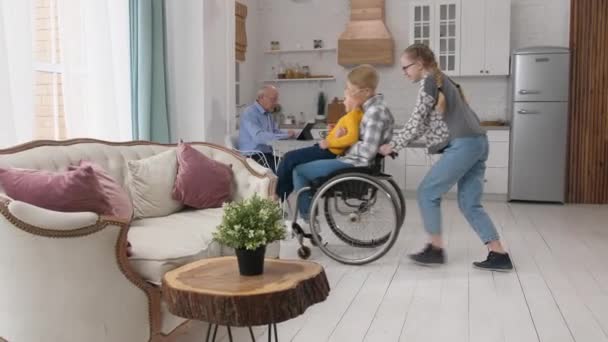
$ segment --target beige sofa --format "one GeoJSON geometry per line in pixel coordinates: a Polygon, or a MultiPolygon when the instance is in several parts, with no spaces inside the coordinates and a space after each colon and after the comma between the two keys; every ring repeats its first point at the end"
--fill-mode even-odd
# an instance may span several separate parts
{"type": "MultiPolygon", "coordinates": [[[[187,210],[165,217],[136,220],[130,223],[110,217],[101,217],[92,213],[62,213],[47,210],[8,198],[0,188],[0,337],[12,342],[54,341],[103,342],[165,341],[179,333],[179,327],[185,326],[186,321],[169,313],[162,302],[159,284],[165,272],[197,259],[230,254],[231,250],[213,241],[211,235],[221,219],[223,209],[187,210]],[[131,258],[127,257],[127,240],[133,245],[131,258]]],[[[83,159],[95,162],[103,167],[119,182],[124,185],[127,160],[142,159],[175,147],[146,142],[113,143],[87,139],[79,139],[61,142],[39,141],[0,151],[0,167],[12,167],[61,171],[83,159]]],[[[235,178],[235,199],[247,198],[255,193],[268,198],[272,193],[276,180],[268,170],[224,147],[196,142],[195,147],[210,158],[232,165],[235,178]]],[[[268,247],[267,256],[278,257],[278,242],[268,247]]]]}

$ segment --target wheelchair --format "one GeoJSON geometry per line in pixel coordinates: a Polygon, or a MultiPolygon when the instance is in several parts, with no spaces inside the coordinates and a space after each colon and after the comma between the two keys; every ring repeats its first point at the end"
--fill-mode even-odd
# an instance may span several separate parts
{"type": "MultiPolygon", "coordinates": [[[[292,230],[299,244],[298,255],[301,259],[309,259],[312,250],[303,243],[308,239],[312,245],[318,247],[324,254],[341,263],[351,265],[363,265],[377,260],[389,251],[396,241],[405,218],[406,207],[402,192],[391,176],[384,173],[384,156],[378,155],[370,167],[355,167],[339,170],[327,176],[314,180],[311,186],[300,189],[296,194],[296,203],[293,211],[292,230]],[[310,233],[306,233],[297,222],[300,195],[309,190],[312,195],[309,223],[310,233]]],[[[395,159],[396,154],[390,156],[395,159]]]]}

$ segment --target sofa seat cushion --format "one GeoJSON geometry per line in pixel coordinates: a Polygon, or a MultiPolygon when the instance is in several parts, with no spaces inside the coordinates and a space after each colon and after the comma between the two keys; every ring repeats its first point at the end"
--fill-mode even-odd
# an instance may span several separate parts
{"type": "Polygon", "coordinates": [[[221,246],[213,240],[212,234],[221,222],[223,213],[223,208],[215,208],[200,210],[187,210],[163,217],[140,219],[132,221],[127,240],[131,243],[131,254],[130,261],[135,270],[146,280],[159,285],[165,272],[199,259],[210,257],[219,256],[221,252],[221,246]]]}

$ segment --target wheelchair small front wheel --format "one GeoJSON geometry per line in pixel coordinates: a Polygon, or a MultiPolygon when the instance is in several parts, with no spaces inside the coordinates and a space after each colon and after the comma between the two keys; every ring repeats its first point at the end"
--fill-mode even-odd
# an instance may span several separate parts
{"type": "Polygon", "coordinates": [[[309,247],[305,246],[301,246],[297,251],[298,257],[304,260],[308,259],[311,255],[311,251],[309,247]]]}

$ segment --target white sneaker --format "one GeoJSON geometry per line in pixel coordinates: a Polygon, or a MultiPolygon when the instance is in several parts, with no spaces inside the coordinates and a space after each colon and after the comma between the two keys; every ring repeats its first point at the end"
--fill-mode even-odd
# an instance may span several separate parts
{"type": "Polygon", "coordinates": [[[292,239],[295,237],[295,233],[293,231],[292,225],[292,221],[290,220],[284,220],[284,223],[286,227],[285,229],[286,231],[286,238],[287,240],[292,239]]]}

